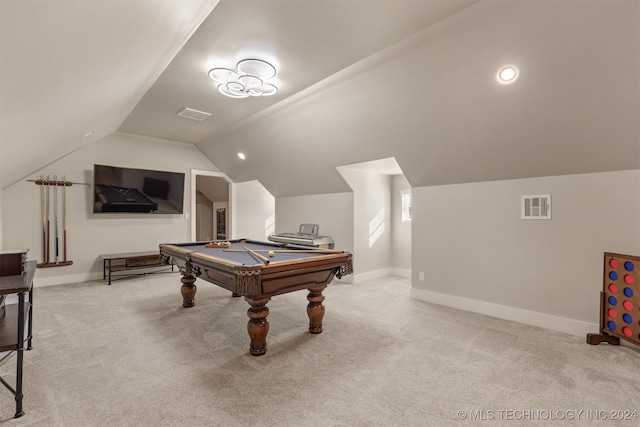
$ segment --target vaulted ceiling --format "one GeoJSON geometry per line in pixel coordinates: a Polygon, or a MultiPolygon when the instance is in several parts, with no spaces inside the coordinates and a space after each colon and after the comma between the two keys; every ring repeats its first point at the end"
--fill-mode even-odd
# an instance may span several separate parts
{"type": "Polygon", "coordinates": [[[640,5],[636,0],[591,1],[361,0],[189,0],[104,0],[36,1],[2,0],[0,7],[0,153],[2,189],[81,147],[118,131],[195,144],[214,163],[234,181],[259,180],[276,196],[349,191],[335,167],[393,157],[413,186],[435,185],[640,168],[640,5]],[[270,97],[234,99],[221,95],[206,73],[213,67],[233,68],[243,58],[262,58],[276,65],[278,93],[270,97]],[[521,73],[513,84],[498,84],[495,73],[505,64],[515,64],[521,73]],[[186,106],[212,114],[201,123],[175,115],[186,106]],[[247,160],[236,157],[241,150],[247,160]]]}

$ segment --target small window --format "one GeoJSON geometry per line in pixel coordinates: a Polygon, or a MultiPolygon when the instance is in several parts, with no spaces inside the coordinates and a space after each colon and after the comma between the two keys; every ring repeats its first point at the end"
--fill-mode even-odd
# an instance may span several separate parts
{"type": "Polygon", "coordinates": [[[402,210],[402,222],[411,222],[412,216],[412,199],[410,190],[406,190],[401,192],[402,210]]]}

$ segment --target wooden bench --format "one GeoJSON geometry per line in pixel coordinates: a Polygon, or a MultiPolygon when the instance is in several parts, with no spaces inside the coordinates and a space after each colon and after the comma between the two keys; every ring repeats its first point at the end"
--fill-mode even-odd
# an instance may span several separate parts
{"type": "MultiPolygon", "coordinates": [[[[137,270],[140,269],[155,269],[159,268],[168,269],[168,265],[162,263],[159,251],[149,251],[145,252],[137,252],[113,254],[107,254],[99,255],[103,262],[103,280],[107,280],[110,286],[112,281],[118,280],[135,276],[148,274],[149,272],[136,273],[117,275],[118,279],[112,279],[112,272],[137,270]]],[[[173,264],[171,264],[171,271],[174,271],[173,264]]]]}

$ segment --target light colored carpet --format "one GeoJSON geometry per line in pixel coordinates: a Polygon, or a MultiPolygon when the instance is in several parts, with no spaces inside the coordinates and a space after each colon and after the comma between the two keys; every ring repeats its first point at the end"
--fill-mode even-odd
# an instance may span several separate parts
{"type": "MultiPolygon", "coordinates": [[[[481,425],[562,426],[635,426],[640,424],[640,350],[626,346],[588,346],[582,338],[416,301],[409,298],[409,281],[393,276],[356,285],[335,282],[326,289],[324,332],[316,336],[307,333],[306,291],[275,297],[270,302],[268,353],[258,358],[248,355],[247,302],[212,284],[199,280],[195,308],[182,309],[178,273],[147,276],[107,286],[103,281],[36,288],[33,350],[25,353],[25,416],[15,420],[13,395],[0,389],[0,423],[9,426],[471,426],[481,425]],[[636,420],[612,420],[616,410],[636,411],[636,420]]],[[[15,378],[15,355],[0,366],[0,374],[12,383],[15,378]]]]}

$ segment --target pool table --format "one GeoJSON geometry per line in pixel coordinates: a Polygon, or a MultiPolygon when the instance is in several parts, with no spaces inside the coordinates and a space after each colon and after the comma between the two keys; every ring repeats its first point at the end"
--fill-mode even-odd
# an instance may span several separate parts
{"type": "Polygon", "coordinates": [[[352,253],[336,250],[317,249],[296,245],[240,239],[221,242],[201,242],[170,244],[160,244],[160,254],[164,263],[175,263],[181,273],[183,307],[191,307],[195,304],[196,278],[206,280],[230,291],[236,296],[243,296],[250,306],[248,313],[249,320],[247,328],[250,339],[250,354],[256,356],[265,354],[267,349],[266,339],[269,328],[267,318],[269,311],[267,304],[273,296],[305,289],[309,290],[307,311],[309,319],[309,331],[314,334],[321,333],[325,308],[323,302],[325,298],[322,292],[332,280],[334,276],[339,278],[353,272],[352,261],[352,253]],[[211,243],[223,245],[211,247],[211,243]]]}
{"type": "Polygon", "coordinates": [[[99,207],[94,210],[100,212],[123,212],[146,213],[152,212],[158,210],[158,204],[149,199],[143,192],[135,188],[118,187],[96,184],[95,187],[95,202],[99,207]]]}

